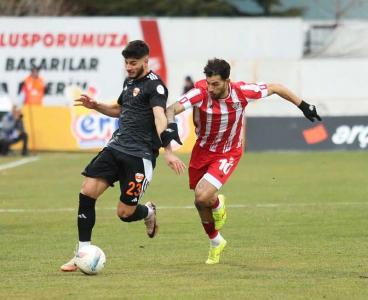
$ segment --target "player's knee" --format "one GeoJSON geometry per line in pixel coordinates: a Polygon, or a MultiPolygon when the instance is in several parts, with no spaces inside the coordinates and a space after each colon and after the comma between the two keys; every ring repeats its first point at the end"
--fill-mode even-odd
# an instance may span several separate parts
{"type": "Polygon", "coordinates": [[[195,193],[195,202],[200,205],[203,205],[208,206],[209,201],[210,203],[211,196],[210,194],[204,191],[200,191],[196,190],[195,193]]]}
{"type": "Polygon", "coordinates": [[[89,192],[87,189],[83,189],[83,187],[80,193],[81,194],[91,198],[93,198],[93,193],[89,192]]]}
{"type": "Polygon", "coordinates": [[[130,219],[131,216],[134,215],[134,214],[136,210],[136,206],[131,205],[131,201],[122,195],[120,198],[121,203],[118,205],[117,214],[120,219],[124,222],[131,222],[130,219]]]}
{"type": "Polygon", "coordinates": [[[92,191],[88,188],[87,182],[86,184],[86,180],[85,179],[82,185],[82,188],[80,193],[89,197],[93,196],[92,195],[92,191]]]}
{"type": "Polygon", "coordinates": [[[133,213],[128,211],[122,210],[118,210],[117,213],[118,217],[124,222],[131,222],[128,220],[129,218],[133,213]]]}
{"type": "Polygon", "coordinates": [[[91,184],[91,183],[86,180],[85,179],[82,185],[82,188],[80,193],[92,198],[96,198],[97,199],[99,195],[96,191],[96,187],[92,185],[91,184]]]}
{"type": "Polygon", "coordinates": [[[147,208],[145,211],[145,206],[140,205],[142,206],[133,207],[126,209],[118,209],[118,215],[120,219],[124,222],[128,223],[138,221],[142,219],[147,216],[147,208]],[[143,209],[141,208],[144,207],[143,209]]]}

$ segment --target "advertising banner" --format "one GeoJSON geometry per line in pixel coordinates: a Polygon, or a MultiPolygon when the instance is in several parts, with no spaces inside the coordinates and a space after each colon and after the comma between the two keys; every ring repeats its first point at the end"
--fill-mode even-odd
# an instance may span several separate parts
{"type": "Polygon", "coordinates": [[[126,75],[124,68],[124,59],[121,52],[129,41],[137,39],[144,39],[151,45],[150,68],[166,81],[166,69],[160,35],[156,20],[147,20],[136,18],[24,18],[0,18],[0,85],[12,98],[17,105],[21,106],[23,100],[20,94],[20,85],[33,67],[40,67],[40,75],[46,81],[46,93],[42,105],[49,106],[68,106],[70,100],[67,96],[67,89],[71,86],[77,86],[83,91],[94,90],[96,97],[103,101],[110,101],[116,99],[121,92],[124,79],[126,75]]]}
{"type": "MultiPolygon", "coordinates": [[[[88,151],[97,151],[103,148],[107,143],[111,137],[112,133],[118,128],[118,119],[109,117],[94,111],[89,110],[83,107],[75,107],[71,105],[67,107],[25,105],[22,109],[23,118],[26,131],[29,135],[29,149],[45,150],[50,151],[77,151],[81,150],[88,151]]],[[[192,121],[192,114],[188,111],[176,116],[175,120],[178,125],[180,138],[183,143],[182,147],[175,142],[172,142],[172,148],[179,153],[190,153],[196,138],[192,121]]],[[[20,149],[22,142],[18,142],[13,149],[20,149]]]]}
{"type": "Polygon", "coordinates": [[[247,118],[247,125],[245,151],[321,151],[325,150],[344,151],[357,151],[362,150],[366,151],[368,148],[368,116],[350,116],[348,117],[323,117],[322,122],[316,122],[312,123],[307,119],[300,117],[286,117],[282,118],[276,117],[251,117],[247,118]]]}

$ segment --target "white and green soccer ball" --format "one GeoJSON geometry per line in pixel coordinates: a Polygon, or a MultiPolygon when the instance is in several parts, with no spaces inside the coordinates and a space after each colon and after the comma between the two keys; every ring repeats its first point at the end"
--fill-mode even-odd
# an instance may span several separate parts
{"type": "Polygon", "coordinates": [[[106,258],[104,252],[98,247],[93,245],[89,245],[89,246],[82,247],[76,254],[76,264],[79,269],[84,273],[88,275],[94,275],[100,272],[104,267],[106,263],[106,258]]]}

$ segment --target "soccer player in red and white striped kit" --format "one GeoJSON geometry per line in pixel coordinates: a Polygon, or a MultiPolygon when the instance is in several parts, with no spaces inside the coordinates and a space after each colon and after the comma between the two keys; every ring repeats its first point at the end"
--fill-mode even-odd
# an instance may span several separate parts
{"type": "Polygon", "coordinates": [[[225,183],[235,169],[243,153],[243,145],[242,141],[243,133],[244,111],[249,102],[275,94],[296,105],[310,121],[314,122],[314,118],[321,120],[317,113],[315,106],[306,103],[285,87],[277,83],[254,83],[234,82],[230,81],[230,65],[224,60],[215,58],[208,61],[204,69],[206,79],[196,82],[195,87],[180,98],[174,104],[167,108],[166,113],[168,121],[168,128],[176,129],[175,115],[193,107],[193,120],[196,130],[197,139],[193,149],[189,166],[189,187],[195,191],[195,205],[199,213],[203,227],[210,239],[210,250],[206,264],[214,264],[219,263],[220,255],[227,243],[219,231],[223,226],[227,218],[225,203],[226,198],[222,195],[218,195],[218,191],[225,183]]]}

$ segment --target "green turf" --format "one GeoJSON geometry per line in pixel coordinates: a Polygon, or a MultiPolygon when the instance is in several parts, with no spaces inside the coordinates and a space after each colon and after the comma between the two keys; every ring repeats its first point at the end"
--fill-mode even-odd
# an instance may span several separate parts
{"type": "MultiPolygon", "coordinates": [[[[194,197],[188,187],[187,173],[177,177],[165,164],[163,157],[159,159],[152,182],[142,202],[153,200],[157,203],[160,231],[154,240],[147,239],[143,222],[124,224],[117,218],[115,209],[119,195],[119,187],[107,190],[97,203],[97,219],[92,242],[101,247],[107,256],[107,263],[104,271],[96,276],[85,276],[81,272],[61,273],[59,266],[71,259],[77,239],[76,214],[78,196],[83,178],[79,173],[94,155],[90,154],[40,153],[41,160],[0,172],[0,299],[368,299],[368,200],[368,152],[355,153],[283,153],[245,154],[233,175],[223,189],[229,204],[243,207],[228,207],[228,221],[221,232],[228,242],[228,248],[223,254],[219,265],[205,266],[209,244],[195,209],[176,209],[172,207],[192,205],[194,197]],[[71,207],[75,211],[56,211],[71,207]],[[160,206],[169,206],[173,208],[159,210],[160,206]],[[25,211],[8,212],[8,208],[25,211]]],[[[0,165],[20,158],[14,157],[5,159],[0,158],[0,165]]],[[[189,156],[180,156],[188,164],[189,156]]]]}

